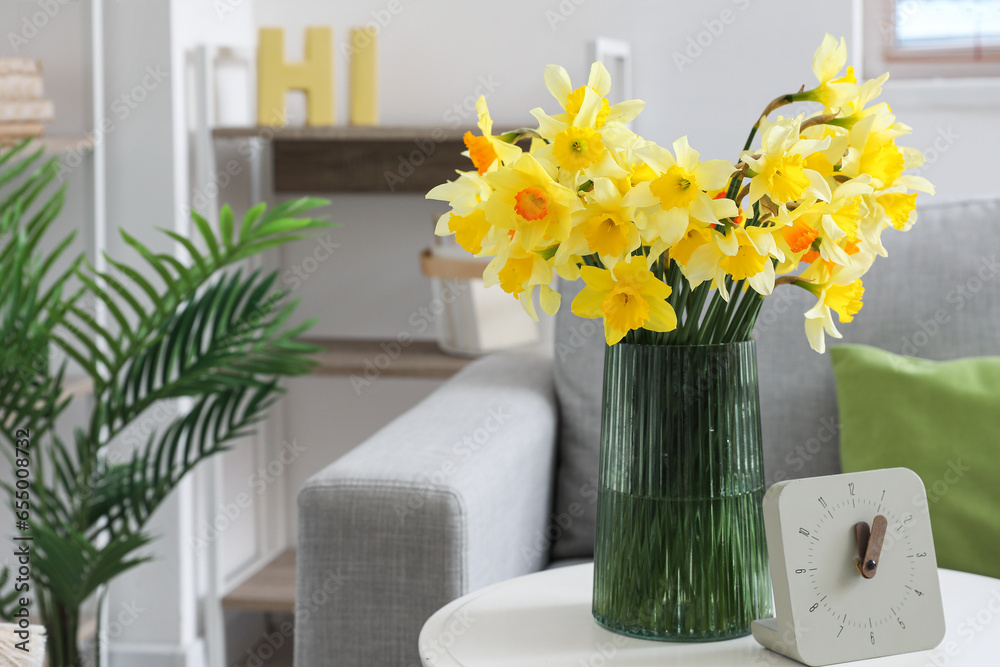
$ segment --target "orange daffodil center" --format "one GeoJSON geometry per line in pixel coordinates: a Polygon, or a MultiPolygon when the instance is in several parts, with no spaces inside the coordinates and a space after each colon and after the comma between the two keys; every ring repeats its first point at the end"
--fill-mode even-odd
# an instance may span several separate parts
{"type": "Polygon", "coordinates": [[[484,174],[489,168],[498,158],[495,148],[489,138],[484,136],[475,136],[470,132],[467,131],[463,137],[463,141],[470,153],[470,158],[480,175],[484,174]]]}
{"type": "Polygon", "coordinates": [[[800,220],[796,220],[792,225],[781,228],[781,233],[790,250],[795,254],[807,252],[819,234],[819,231],[800,220]]]}
{"type": "Polygon", "coordinates": [[[514,210],[521,218],[527,221],[535,221],[543,218],[548,214],[547,203],[547,197],[545,191],[539,187],[529,187],[520,191],[515,194],[515,201],[514,210]]]}
{"type": "Polygon", "coordinates": [[[485,175],[486,182],[495,189],[485,204],[485,212],[488,222],[496,228],[504,231],[505,238],[518,242],[525,251],[534,252],[565,240],[571,228],[571,213],[581,205],[573,191],[554,180],[542,164],[530,155],[522,155],[512,166],[503,166],[485,175]],[[516,233],[510,236],[510,230],[516,233]]]}
{"type": "Polygon", "coordinates": [[[463,136],[463,142],[468,150],[469,157],[479,175],[485,174],[493,165],[502,162],[512,162],[518,158],[522,150],[515,145],[507,143],[492,135],[492,121],[486,104],[485,97],[481,96],[476,100],[476,107],[478,119],[477,125],[483,136],[477,136],[470,132],[466,132],[463,136]]]}

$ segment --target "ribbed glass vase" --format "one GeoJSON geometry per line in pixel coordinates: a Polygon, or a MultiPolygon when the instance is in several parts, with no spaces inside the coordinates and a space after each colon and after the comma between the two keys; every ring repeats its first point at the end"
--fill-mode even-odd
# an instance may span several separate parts
{"type": "Polygon", "coordinates": [[[665,641],[716,641],[749,634],[752,620],[771,616],[771,592],[761,504],[764,486],[755,344],[752,340],[730,344],[689,346],[615,344],[606,350],[593,605],[593,613],[598,623],[620,634],[665,641]]]}

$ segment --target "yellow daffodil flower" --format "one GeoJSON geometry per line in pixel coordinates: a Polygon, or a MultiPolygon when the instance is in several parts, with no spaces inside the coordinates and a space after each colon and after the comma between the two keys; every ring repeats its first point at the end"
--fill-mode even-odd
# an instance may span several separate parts
{"type": "Polygon", "coordinates": [[[616,159],[622,151],[638,137],[620,123],[609,123],[599,128],[597,120],[602,99],[593,89],[585,86],[583,100],[580,109],[568,123],[561,119],[566,116],[548,116],[540,107],[530,111],[539,123],[538,132],[549,144],[531,152],[542,161],[549,161],[574,177],[564,182],[574,187],[583,182],[597,177],[626,178],[629,174],[616,159]]]}
{"type": "Polygon", "coordinates": [[[827,33],[814,55],[813,64],[813,72],[820,84],[815,88],[792,96],[795,101],[814,101],[822,103],[827,110],[836,109],[858,95],[858,88],[852,67],[848,69],[844,77],[836,78],[846,63],[847,57],[846,43],[843,36],[838,43],[834,36],[827,33]]]}
{"type": "MultiPolygon", "coordinates": [[[[474,209],[482,207],[483,203],[489,199],[492,193],[492,188],[486,180],[476,172],[458,172],[459,176],[455,181],[450,181],[437,186],[430,190],[424,198],[445,201],[449,203],[455,214],[462,216],[470,214],[474,209]]],[[[439,222],[438,235],[447,235],[447,224],[442,228],[439,222]]]]}
{"type": "Polygon", "coordinates": [[[861,309],[864,290],[861,279],[856,279],[848,283],[832,283],[822,287],[807,288],[818,295],[818,301],[805,315],[805,329],[811,348],[820,353],[825,353],[825,333],[837,339],[843,335],[837,330],[831,313],[836,312],[841,323],[851,323],[855,314],[861,309]]]}
{"type": "Polygon", "coordinates": [[[758,226],[751,227],[733,226],[723,232],[716,229],[710,229],[709,242],[695,248],[684,267],[684,273],[692,287],[696,286],[707,280],[711,280],[714,286],[720,288],[720,295],[728,301],[728,291],[723,288],[727,274],[735,280],[746,280],[754,290],[763,295],[770,294],[774,287],[775,273],[773,257],[780,261],[785,257],[773,239],[775,228],[758,226]]]}
{"type": "Polygon", "coordinates": [[[460,216],[450,213],[447,218],[448,231],[455,234],[456,242],[464,249],[474,255],[480,255],[483,251],[482,244],[491,227],[487,221],[484,209],[474,209],[471,213],[465,216],[460,216]]]}
{"type": "Polygon", "coordinates": [[[528,252],[516,242],[511,242],[501,249],[484,271],[484,286],[489,287],[500,285],[501,289],[518,299],[524,310],[532,319],[537,321],[538,317],[534,304],[534,292],[536,287],[540,288],[540,302],[545,313],[552,315],[559,309],[560,295],[550,285],[552,278],[552,268],[551,263],[535,252],[528,252]]]}
{"type": "Polygon", "coordinates": [[[673,330],[677,324],[676,315],[672,307],[666,300],[672,289],[655,277],[647,268],[645,258],[636,256],[625,262],[618,263],[613,270],[587,266],[581,268],[581,276],[586,285],[573,300],[571,307],[574,314],[589,318],[603,318],[607,345],[613,345],[619,342],[628,331],[642,328],[653,331],[664,332],[673,330]]]}
{"type": "Polygon", "coordinates": [[[683,237],[676,243],[669,248],[669,258],[678,263],[682,268],[686,268],[692,255],[698,248],[711,242],[712,229],[710,225],[696,221],[692,221],[689,225],[688,229],[683,237]]]}
{"type": "Polygon", "coordinates": [[[622,198],[625,205],[646,210],[636,220],[645,242],[651,244],[650,258],[651,262],[685,235],[692,219],[711,224],[719,224],[721,219],[737,217],[739,211],[731,199],[714,199],[707,193],[724,189],[735,170],[733,164],[723,160],[699,161],[699,153],[691,148],[685,135],[673,143],[674,153],[655,145],[650,145],[636,151],[657,175],[655,179],[639,182],[622,198]]]}
{"type": "Polygon", "coordinates": [[[553,154],[560,166],[570,171],[582,171],[600,160],[606,151],[601,135],[595,130],[571,126],[555,135],[553,143],[553,154]]]}
{"type": "Polygon", "coordinates": [[[886,73],[879,77],[865,81],[858,86],[858,92],[855,97],[843,103],[840,107],[837,117],[833,122],[836,126],[850,130],[860,119],[868,115],[882,113],[887,113],[891,111],[886,103],[882,103],[869,107],[867,105],[882,93],[882,86],[889,78],[890,74],[886,73]]]}
{"type": "Polygon", "coordinates": [[[890,113],[877,113],[864,116],[852,127],[849,137],[849,144],[842,161],[841,173],[851,179],[866,174],[871,177],[873,186],[877,190],[894,186],[908,166],[916,166],[922,162],[922,154],[911,149],[902,150],[895,145],[895,139],[910,131],[908,127],[895,122],[895,116],[890,113]]]}
{"type": "Polygon", "coordinates": [[[910,227],[915,218],[915,201],[918,193],[891,192],[879,195],[876,199],[878,204],[895,229],[904,230],[910,227]]]}
{"type": "Polygon", "coordinates": [[[801,139],[799,131],[801,118],[794,119],[780,118],[774,124],[764,119],[761,124],[762,153],[755,155],[749,151],[744,154],[742,159],[753,171],[746,204],[753,204],[766,195],[775,204],[782,207],[789,202],[807,198],[829,201],[831,197],[830,187],[822,175],[806,165],[806,160],[814,153],[827,149],[830,144],[830,136],[821,140],[801,139]]]}
{"type": "Polygon", "coordinates": [[[463,141],[468,150],[463,154],[470,158],[480,175],[485,174],[489,169],[512,163],[519,157],[522,151],[518,146],[504,141],[498,137],[492,135],[493,122],[490,116],[484,96],[480,96],[476,102],[478,126],[483,136],[476,136],[467,131],[463,137],[463,141]]]}
{"type": "Polygon", "coordinates": [[[567,124],[580,124],[573,122],[584,106],[587,88],[593,91],[599,101],[594,117],[594,129],[600,128],[609,122],[627,123],[634,119],[642,110],[644,103],[640,100],[629,100],[611,106],[606,98],[611,86],[611,77],[604,65],[600,61],[592,64],[587,85],[574,88],[566,69],[556,65],[547,65],[544,76],[546,87],[566,113],[555,118],[567,124]]]}
{"type": "Polygon", "coordinates": [[[642,245],[639,232],[634,222],[634,208],[623,206],[622,196],[612,179],[595,178],[591,190],[587,192],[588,205],[574,214],[574,226],[567,240],[561,244],[554,258],[557,267],[568,262],[574,257],[596,253],[607,268],[612,268],[630,255],[642,245]]]}
{"type": "Polygon", "coordinates": [[[515,233],[518,241],[527,251],[534,251],[565,240],[571,228],[571,212],[580,205],[576,193],[556,181],[531,154],[525,154],[511,166],[505,166],[487,174],[484,178],[495,190],[485,204],[486,219],[495,227],[515,233]]]}

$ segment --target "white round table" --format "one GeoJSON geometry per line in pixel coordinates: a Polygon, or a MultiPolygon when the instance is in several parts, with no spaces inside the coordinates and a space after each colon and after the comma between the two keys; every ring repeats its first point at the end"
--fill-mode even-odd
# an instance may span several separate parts
{"type": "MultiPolygon", "coordinates": [[[[642,640],[615,634],[597,625],[591,614],[593,564],[587,564],[548,570],[502,582],[457,599],[434,614],[423,626],[418,645],[424,667],[640,667],[644,666],[725,667],[797,665],[801,664],[764,648],[749,636],[727,641],[702,643],[673,643],[642,640]]],[[[985,667],[1000,664],[1000,580],[941,568],[940,579],[947,629],[946,637],[936,649],[849,663],[873,667],[985,667]]]]}

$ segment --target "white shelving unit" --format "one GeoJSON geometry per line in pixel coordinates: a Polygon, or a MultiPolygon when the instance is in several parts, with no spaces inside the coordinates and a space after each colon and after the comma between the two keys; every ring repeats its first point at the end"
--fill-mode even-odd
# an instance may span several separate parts
{"type": "MultiPolygon", "coordinates": [[[[177,0],[149,3],[111,3],[106,0],[79,0],[55,4],[44,25],[21,48],[0,48],[0,55],[39,58],[45,69],[45,85],[56,101],[56,118],[45,137],[38,140],[48,154],[63,158],[70,185],[66,205],[53,230],[53,239],[75,230],[77,239],[68,252],[84,252],[97,271],[107,271],[105,253],[126,258],[132,254],[113,231],[121,226],[158,251],[180,252],[182,247],[152,230],[158,226],[189,234],[186,210],[191,192],[190,130],[186,113],[190,97],[183,60],[194,44],[225,38],[227,31],[250,39],[252,21],[229,18],[220,30],[211,3],[177,0]],[[115,104],[143,84],[148,67],[167,73],[125,107],[115,104]]],[[[105,610],[116,616],[122,604],[133,602],[144,610],[141,621],[120,629],[110,643],[103,641],[103,664],[141,665],[152,659],[178,664],[225,664],[225,639],[220,619],[222,588],[222,573],[211,569],[220,562],[217,542],[205,552],[195,552],[190,543],[195,530],[217,510],[219,476],[210,475],[184,482],[153,520],[155,561],[115,579],[105,610]],[[200,491],[195,482],[205,482],[200,491]]],[[[0,19],[14,31],[40,9],[36,2],[12,2],[0,7],[0,19]]],[[[82,403],[71,411],[81,412],[93,388],[90,380],[71,376],[63,391],[82,403]]],[[[97,303],[96,318],[105,324],[111,319],[97,303]]],[[[67,425],[79,417],[67,413],[67,425]]],[[[252,6],[239,11],[252,17],[252,6]]]]}

